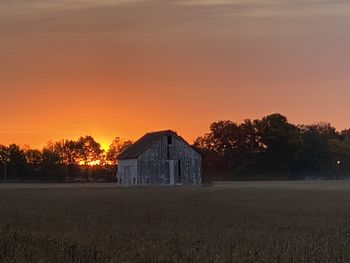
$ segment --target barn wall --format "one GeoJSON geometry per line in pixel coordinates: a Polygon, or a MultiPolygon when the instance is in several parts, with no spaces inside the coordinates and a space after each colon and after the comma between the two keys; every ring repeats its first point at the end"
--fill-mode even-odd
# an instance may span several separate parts
{"type": "Polygon", "coordinates": [[[155,184],[159,184],[164,185],[169,184],[169,164],[167,160],[167,151],[165,137],[164,137],[159,140],[153,144],[144,152],[140,155],[138,159],[139,179],[140,183],[146,185],[155,184]]]}
{"type": "Polygon", "coordinates": [[[151,161],[156,160],[167,160],[167,148],[166,141],[167,143],[167,139],[165,136],[163,137],[154,143],[140,155],[138,159],[141,160],[151,161]]]}
{"type": "Polygon", "coordinates": [[[138,168],[137,165],[137,159],[128,159],[124,160],[119,160],[118,163],[117,182],[123,185],[134,185],[139,183],[137,179],[138,168]]]}
{"type": "Polygon", "coordinates": [[[170,163],[169,160],[174,160],[175,180],[175,184],[199,184],[202,182],[201,173],[201,155],[181,139],[174,135],[172,137],[172,145],[168,145],[168,140],[166,135],[153,144],[143,153],[139,156],[137,165],[139,173],[138,176],[138,181],[142,184],[146,185],[151,184],[157,184],[166,185],[170,183],[170,174],[169,167],[170,163]]]}
{"type": "Polygon", "coordinates": [[[201,184],[202,180],[201,173],[202,159],[201,155],[186,143],[180,138],[174,136],[172,142],[172,146],[169,147],[169,155],[170,159],[177,160],[176,165],[181,167],[177,167],[178,171],[182,174],[177,178],[176,182],[184,184],[201,184]]]}
{"type": "Polygon", "coordinates": [[[166,160],[139,160],[138,163],[139,174],[138,177],[140,184],[145,185],[165,185],[169,184],[169,162],[166,160]]]}

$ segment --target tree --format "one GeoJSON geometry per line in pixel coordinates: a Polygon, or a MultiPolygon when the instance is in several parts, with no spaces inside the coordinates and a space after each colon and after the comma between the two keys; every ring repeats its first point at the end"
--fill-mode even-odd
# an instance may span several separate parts
{"type": "Polygon", "coordinates": [[[302,139],[301,154],[299,163],[297,168],[299,172],[310,176],[314,176],[327,175],[331,176],[334,171],[334,162],[330,148],[333,143],[329,143],[329,141],[335,139],[337,140],[341,138],[334,128],[329,123],[321,122],[321,123],[310,125],[304,125],[300,126],[301,133],[302,139]]]}
{"type": "Polygon", "coordinates": [[[23,150],[17,145],[15,144],[11,144],[8,148],[8,161],[9,159],[8,166],[8,175],[14,179],[24,179],[27,175],[27,170],[25,154],[23,150]]]}
{"type": "Polygon", "coordinates": [[[293,169],[300,156],[300,146],[302,142],[299,129],[297,126],[289,123],[286,117],[280,114],[273,114],[262,118],[262,120],[254,121],[257,128],[260,142],[263,149],[261,155],[262,163],[260,167],[263,171],[274,174],[279,177],[285,175],[290,175],[293,171],[293,169]]]}
{"type": "Polygon", "coordinates": [[[101,149],[101,145],[97,142],[96,142],[92,136],[87,136],[83,137],[80,137],[77,143],[78,150],[80,163],[82,163],[86,165],[91,164],[98,164],[100,160],[101,154],[102,156],[103,150],[101,149]]]}
{"type": "Polygon", "coordinates": [[[342,130],[339,135],[340,135],[341,139],[343,139],[350,138],[350,129],[344,129],[346,130],[342,130]]]}
{"type": "Polygon", "coordinates": [[[87,181],[89,181],[88,166],[91,165],[96,165],[100,164],[103,152],[102,148],[101,150],[101,145],[97,142],[96,142],[92,136],[86,136],[84,137],[80,137],[77,143],[79,155],[80,164],[83,165],[84,169],[84,174],[87,181]]]}
{"type": "Polygon", "coordinates": [[[8,147],[4,146],[5,145],[0,145],[0,162],[2,163],[6,163],[4,162],[8,163],[9,161],[9,151],[8,147]]]}
{"type": "Polygon", "coordinates": [[[78,177],[81,175],[80,167],[81,157],[81,151],[82,153],[81,147],[78,141],[70,140],[60,140],[62,141],[55,142],[51,142],[49,143],[47,148],[56,153],[59,155],[64,168],[65,177],[73,178],[78,177]]]}
{"type": "Polygon", "coordinates": [[[197,138],[194,143],[195,147],[199,148],[203,152],[205,152],[212,156],[212,158],[216,160],[215,166],[229,167],[231,168],[235,166],[237,160],[236,155],[238,148],[238,144],[237,142],[240,135],[240,130],[239,126],[235,123],[228,120],[214,122],[210,126],[210,132],[206,134],[202,137],[197,138]]]}
{"type": "Polygon", "coordinates": [[[330,161],[331,165],[330,170],[331,168],[336,176],[338,180],[342,174],[346,174],[344,173],[349,170],[350,166],[350,138],[346,138],[342,140],[340,139],[331,139],[327,142],[329,149],[330,161]]]}
{"type": "Polygon", "coordinates": [[[33,149],[28,148],[24,150],[24,153],[25,157],[29,176],[32,177],[38,176],[38,175],[40,171],[40,167],[42,163],[43,158],[42,153],[41,151],[34,149],[33,149]]]}
{"type": "Polygon", "coordinates": [[[62,180],[64,176],[64,168],[63,170],[62,160],[59,154],[51,147],[49,148],[44,148],[42,154],[42,161],[40,169],[41,177],[46,179],[62,180]]]}
{"type": "Polygon", "coordinates": [[[64,164],[69,166],[70,165],[75,165],[79,164],[80,150],[79,144],[77,141],[69,140],[61,140],[61,141],[49,143],[47,147],[46,148],[57,153],[60,157],[63,163],[64,164]]]}
{"type": "Polygon", "coordinates": [[[245,170],[248,169],[252,169],[251,165],[256,161],[256,159],[259,155],[264,149],[260,140],[260,136],[259,136],[257,127],[255,123],[248,119],[241,123],[239,127],[241,131],[241,137],[238,141],[239,157],[239,162],[241,169],[245,170]]]}
{"type": "Polygon", "coordinates": [[[6,177],[5,173],[8,173],[4,170],[7,170],[7,168],[9,161],[9,154],[8,147],[4,146],[5,145],[0,145],[0,162],[1,170],[0,174],[2,174],[2,176],[6,181],[6,177]]]}
{"type": "Polygon", "coordinates": [[[232,174],[232,172],[239,173],[246,173],[248,168],[259,153],[261,149],[259,138],[255,124],[250,120],[246,120],[241,124],[239,125],[231,121],[225,120],[227,121],[221,121],[215,122],[210,125],[210,132],[205,134],[206,135],[197,138],[194,142],[194,146],[205,156],[204,161],[205,167],[210,167],[222,170],[232,174]]]}
{"type": "Polygon", "coordinates": [[[113,165],[116,165],[117,158],[120,153],[132,144],[132,141],[128,140],[124,141],[119,137],[116,137],[112,142],[110,146],[106,156],[107,161],[113,165]]]}

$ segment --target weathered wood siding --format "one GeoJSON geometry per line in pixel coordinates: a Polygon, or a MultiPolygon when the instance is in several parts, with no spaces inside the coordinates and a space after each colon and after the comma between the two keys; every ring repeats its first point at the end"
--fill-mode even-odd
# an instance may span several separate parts
{"type": "Polygon", "coordinates": [[[138,161],[137,159],[127,159],[125,160],[119,160],[118,163],[117,180],[119,184],[126,185],[134,185],[138,184],[137,178],[138,173],[137,169],[138,169],[137,165],[138,161]]]}
{"type": "Polygon", "coordinates": [[[138,183],[144,185],[167,185],[171,183],[170,165],[174,164],[174,180],[175,184],[199,184],[202,182],[201,171],[201,155],[181,139],[175,135],[172,135],[172,141],[171,145],[168,145],[168,139],[166,135],[153,144],[144,152],[139,156],[137,164],[138,176],[138,183]]]}
{"type": "Polygon", "coordinates": [[[176,170],[181,173],[177,178],[176,183],[187,184],[201,184],[202,182],[201,170],[202,162],[202,156],[196,151],[181,139],[173,135],[173,140],[172,146],[169,147],[169,155],[170,159],[179,161],[175,163],[180,166],[180,170],[176,170]]]}

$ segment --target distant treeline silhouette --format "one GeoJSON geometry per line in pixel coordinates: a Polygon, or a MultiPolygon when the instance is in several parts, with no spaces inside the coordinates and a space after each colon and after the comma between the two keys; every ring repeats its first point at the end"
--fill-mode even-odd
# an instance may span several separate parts
{"type": "Polygon", "coordinates": [[[102,149],[100,144],[94,140],[93,136],[85,136],[75,140],[63,140],[56,142],[49,142],[42,151],[35,149],[31,149],[26,146],[22,148],[15,144],[12,144],[8,146],[0,145],[0,172],[1,178],[4,182],[6,173],[7,180],[12,181],[30,181],[34,180],[49,181],[55,181],[59,182],[64,181],[84,180],[88,181],[93,180],[99,180],[110,181],[114,179],[116,168],[116,156],[125,148],[132,143],[129,141],[123,141],[118,137],[114,139],[107,152],[102,149]]]}
{"type": "Polygon", "coordinates": [[[350,129],[339,132],[328,123],[323,122],[310,125],[295,125],[288,122],[286,117],[280,114],[273,114],[258,120],[246,120],[240,124],[227,120],[214,122],[210,126],[210,132],[195,140],[194,146],[204,154],[204,166],[205,174],[226,179],[236,180],[273,179],[339,179],[350,175],[350,129]]]}
{"type": "MultiPolygon", "coordinates": [[[[280,114],[272,114],[257,120],[246,120],[240,124],[227,120],[214,122],[210,126],[210,132],[199,137],[194,141],[194,145],[203,155],[203,162],[204,180],[254,180],[269,179],[273,180],[284,179],[294,180],[307,178],[312,179],[340,179],[350,175],[350,129],[339,132],[328,123],[323,122],[310,125],[297,125],[289,123],[286,117],[280,114]]],[[[100,144],[90,136],[85,136],[75,140],[63,140],[56,142],[49,142],[42,151],[25,147],[20,147],[14,144],[8,146],[0,145],[0,180],[5,180],[5,168],[8,181],[29,181],[33,180],[52,181],[88,181],[95,180],[114,181],[117,166],[116,158],[120,152],[133,142],[123,141],[118,137],[114,139],[108,151],[103,151],[100,144]]]]}

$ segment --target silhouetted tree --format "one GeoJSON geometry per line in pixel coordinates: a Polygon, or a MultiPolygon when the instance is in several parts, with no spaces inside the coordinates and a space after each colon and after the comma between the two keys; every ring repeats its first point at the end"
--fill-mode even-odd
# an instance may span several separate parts
{"type": "Polygon", "coordinates": [[[65,165],[74,165],[79,164],[80,152],[81,150],[78,142],[73,140],[60,140],[62,141],[55,142],[53,145],[52,150],[59,154],[62,161],[65,165]]]}
{"type": "Polygon", "coordinates": [[[215,160],[214,166],[223,167],[234,167],[237,161],[238,143],[240,130],[239,126],[235,123],[226,119],[225,121],[221,121],[215,122],[210,125],[210,132],[206,134],[202,137],[197,138],[194,143],[195,147],[197,147],[200,151],[204,152],[208,155],[211,156],[212,160],[215,160]]]}
{"type": "Polygon", "coordinates": [[[71,179],[78,177],[81,175],[80,169],[81,155],[82,150],[80,145],[78,141],[70,140],[61,140],[61,141],[49,143],[48,148],[49,149],[59,155],[64,168],[65,177],[67,177],[71,179]]]}
{"type": "Polygon", "coordinates": [[[51,148],[44,148],[42,153],[42,157],[41,170],[40,170],[42,178],[45,178],[49,180],[58,180],[62,181],[64,178],[64,168],[62,164],[62,160],[59,154],[51,148]]]}
{"type": "Polygon", "coordinates": [[[27,175],[27,171],[26,160],[24,152],[19,146],[15,144],[11,144],[8,148],[9,159],[8,168],[8,174],[9,178],[16,179],[25,179],[27,175]]]}
{"type": "MultiPolygon", "coordinates": [[[[194,141],[194,145],[204,156],[204,171],[220,174],[221,178],[240,179],[279,179],[283,178],[296,179],[307,177],[340,178],[350,175],[350,129],[343,130],[339,133],[331,124],[324,122],[311,125],[296,125],[289,123],[286,117],[280,114],[272,114],[257,120],[245,120],[241,125],[227,119],[211,123],[209,132],[199,137],[194,141]]],[[[32,179],[49,180],[78,179],[83,177],[87,180],[91,178],[109,180],[114,179],[116,159],[121,152],[133,142],[125,141],[116,136],[106,154],[102,149],[100,145],[92,136],[85,136],[75,140],[63,140],[56,142],[49,142],[42,152],[25,146],[21,148],[16,143],[8,146],[0,145],[0,175],[3,179],[3,164],[7,163],[7,172],[9,180],[25,180],[32,179]]]]}
{"type": "Polygon", "coordinates": [[[300,156],[300,148],[302,140],[300,134],[299,127],[289,123],[286,117],[280,114],[273,114],[262,118],[262,120],[255,121],[258,132],[260,142],[263,150],[261,151],[260,158],[261,164],[259,168],[264,172],[276,174],[276,176],[289,176],[293,171],[293,169],[300,156]]]}
{"type": "Polygon", "coordinates": [[[240,130],[240,139],[238,140],[239,158],[238,162],[240,170],[245,173],[247,169],[252,170],[252,166],[261,152],[265,149],[264,148],[261,142],[261,139],[258,132],[258,128],[256,122],[252,122],[251,120],[247,119],[239,126],[240,130]]]}
{"type": "Polygon", "coordinates": [[[42,152],[38,150],[34,149],[31,149],[27,148],[29,149],[24,149],[24,153],[26,161],[27,167],[28,177],[32,178],[32,179],[38,176],[39,176],[41,166],[43,159],[42,152]]]}
{"type": "Polygon", "coordinates": [[[121,137],[116,137],[113,141],[109,147],[109,150],[107,151],[106,158],[109,163],[113,165],[116,165],[117,157],[122,151],[132,144],[132,141],[128,140],[124,141],[119,138],[121,137]]]}
{"type": "Polygon", "coordinates": [[[204,166],[213,169],[225,170],[232,174],[233,172],[240,173],[246,173],[248,168],[255,160],[261,150],[261,145],[255,124],[250,120],[246,120],[241,124],[239,125],[231,121],[221,121],[215,122],[210,125],[210,132],[201,137],[199,137],[194,141],[194,145],[204,156],[204,166]]]}
{"type": "Polygon", "coordinates": [[[198,138],[194,141],[194,146],[204,154],[205,158],[205,165],[224,169],[232,174],[246,174],[246,176],[257,174],[267,174],[271,176],[282,177],[291,177],[300,155],[300,148],[302,141],[299,128],[292,124],[288,123],[287,118],[280,114],[272,114],[261,119],[253,121],[249,120],[245,120],[242,124],[238,125],[231,121],[218,121],[210,125],[210,132],[198,138]]]}
{"type": "Polygon", "coordinates": [[[100,164],[101,159],[103,152],[102,148],[101,150],[101,145],[97,142],[96,142],[92,136],[86,136],[84,137],[80,137],[78,141],[77,141],[79,156],[80,163],[84,168],[84,175],[86,180],[89,181],[88,166],[91,165],[100,164]]]}
{"type": "Polygon", "coordinates": [[[1,168],[0,173],[1,177],[0,181],[6,180],[5,179],[5,166],[8,166],[9,160],[9,152],[8,147],[4,146],[5,145],[0,145],[0,166],[1,168]]]}
{"type": "Polygon", "coordinates": [[[334,171],[334,154],[331,153],[330,146],[329,141],[335,139],[337,140],[341,138],[334,128],[328,123],[317,123],[319,124],[308,125],[304,125],[300,126],[301,134],[303,142],[301,148],[301,154],[297,169],[298,169],[300,175],[301,174],[316,177],[327,175],[330,176],[334,171]]]}

